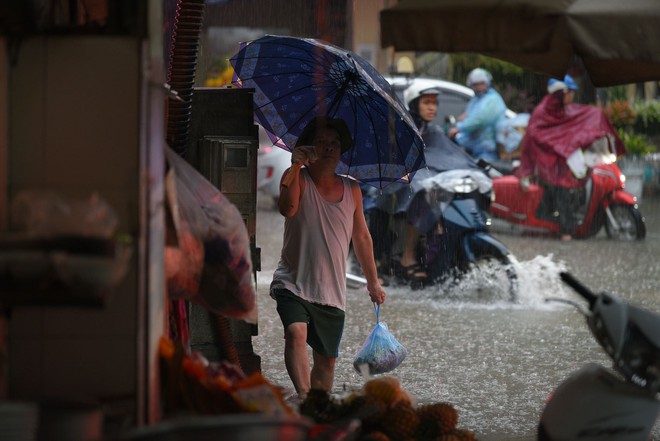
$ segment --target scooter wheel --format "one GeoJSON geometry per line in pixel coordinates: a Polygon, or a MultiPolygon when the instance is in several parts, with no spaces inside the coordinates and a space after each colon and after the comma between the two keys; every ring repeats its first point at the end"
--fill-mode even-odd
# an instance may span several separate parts
{"type": "Polygon", "coordinates": [[[616,204],[609,207],[609,213],[606,213],[605,220],[605,227],[607,235],[610,239],[621,240],[641,240],[645,238],[646,232],[644,219],[641,213],[636,207],[630,205],[616,204]]]}
{"type": "Polygon", "coordinates": [[[508,296],[511,302],[517,302],[519,293],[519,285],[518,276],[516,271],[517,261],[512,254],[498,256],[492,255],[482,255],[478,256],[476,261],[473,265],[472,271],[485,271],[482,276],[492,284],[499,286],[502,291],[508,296]]]}

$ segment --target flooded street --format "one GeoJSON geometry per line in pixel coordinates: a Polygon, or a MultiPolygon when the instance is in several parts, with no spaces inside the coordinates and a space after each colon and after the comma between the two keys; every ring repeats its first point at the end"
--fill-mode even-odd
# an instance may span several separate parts
{"type": "MultiPolygon", "coordinates": [[[[644,197],[640,204],[647,226],[647,238],[640,242],[617,242],[608,240],[604,232],[592,239],[563,242],[553,239],[522,237],[506,232],[497,225],[493,233],[506,244],[519,261],[520,298],[518,303],[455,295],[448,297],[441,287],[415,291],[394,287],[387,288],[388,299],[381,309],[381,318],[409,352],[407,359],[392,374],[400,379],[404,388],[421,403],[443,401],[452,403],[459,412],[459,426],[474,431],[480,440],[536,440],[536,427],[547,396],[570,373],[587,362],[595,362],[609,366],[610,362],[591,335],[582,316],[573,308],[565,304],[544,302],[548,296],[579,301],[579,296],[563,285],[558,276],[559,271],[569,271],[594,291],[610,290],[639,306],[660,313],[660,197],[644,197]]],[[[259,319],[259,335],[254,338],[255,352],[261,356],[264,375],[271,381],[287,388],[292,388],[284,367],[282,329],[273,300],[268,297],[268,287],[280,252],[283,219],[267,200],[261,198],[257,220],[257,246],[261,248],[263,270],[258,273],[259,319]]],[[[364,382],[352,367],[353,357],[375,325],[375,315],[366,290],[349,288],[347,304],[346,325],[336,372],[335,391],[358,388],[364,382]]],[[[660,429],[656,428],[654,439],[660,440],[660,429]]]]}

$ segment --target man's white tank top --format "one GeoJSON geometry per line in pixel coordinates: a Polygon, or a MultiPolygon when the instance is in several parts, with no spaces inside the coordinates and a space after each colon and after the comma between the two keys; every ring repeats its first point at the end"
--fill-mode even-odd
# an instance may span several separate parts
{"type": "Polygon", "coordinates": [[[282,252],[278,267],[275,271],[271,288],[285,288],[309,302],[332,306],[344,310],[346,293],[346,265],[352,233],[355,204],[351,190],[349,179],[341,177],[344,186],[343,197],[339,203],[329,202],[322,197],[305,169],[301,169],[301,176],[305,181],[305,189],[302,195],[297,213],[293,216],[286,218],[284,232],[282,252]]]}

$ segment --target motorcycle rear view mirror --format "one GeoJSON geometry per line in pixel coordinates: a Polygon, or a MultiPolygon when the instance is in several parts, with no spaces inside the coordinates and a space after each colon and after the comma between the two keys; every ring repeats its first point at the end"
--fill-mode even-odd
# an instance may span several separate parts
{"type": "Polygon", "coordinates": [[[592,308],[598,297],[596,294],[595,294],[568,272],[561,272],[560,277],[564,283],[568,285],[588,301],[590,308],[592,308]]]}
{"type": "Polygon", "coordinates": [[[567,304],[573,307],[581,314],[585,317],[588,318],[591,316],[590,311],[586,310],[583,305],[579,304],[576,302],[571,300],[555,297],[549,297],[544,299],[547,304],[551,302],[562,303],[567,304]]]}

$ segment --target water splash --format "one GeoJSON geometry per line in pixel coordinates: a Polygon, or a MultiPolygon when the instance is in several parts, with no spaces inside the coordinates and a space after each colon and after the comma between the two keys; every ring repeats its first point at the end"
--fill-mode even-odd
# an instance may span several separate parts
{"type": "MultiPolygon", "coordinates": [[[[458,309],[519,309],[552,310],[566,307],[558,303],[547,303],[546,298],[558,298],[576,300],[575,294],[561,281],[559,273],[568,269],[566,263],[555,259],[553,254],[539,255],[528,261],[513,262],[513,266],[518,278],[518,297],[515,303],[511,301],[508,289],[509,285],[503,269],[499,265],[468,273],[458,281],[451,280],[418,290],[411,290],[408,285],[394,284],[385,288],[389,297],[398,301],[420,303],[430,308],[447,307],[458,309]]],[[[272,280],[273,271],[262,271],[257,273],[258,284],[266,290],[272,280]]]]}
{"type": "Polygon", "coordinates": [[[450,307],[460,309],[527,309],[550,310],[564,307],[555,303],[547,303],[546,298],[553,297],[574,299],[570,289],[564,285],[560,278],[559,273],[568,269],[563,261],[555,261],[553,254],[538,256],[528,261],[515,262],[513,266],[518,277],[519,292],[517,301],[512,303],[508,291],[508,282],[501,266],[497,268],[490,268],[486,271],[468,273],[459,281],[450,281],[432,286],[419,290],[413,291],[406,285],[395,285],[387,288],[388,295],[395,299],[400,300],[423,303],[430,307],[450,307]]]}

